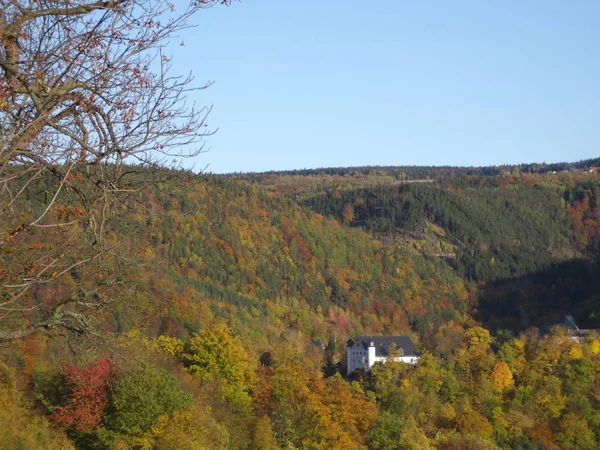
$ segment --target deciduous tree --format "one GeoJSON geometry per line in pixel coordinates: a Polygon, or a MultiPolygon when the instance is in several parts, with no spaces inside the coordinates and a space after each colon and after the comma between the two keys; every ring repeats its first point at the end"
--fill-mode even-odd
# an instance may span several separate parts
{"type": "Polygon", "coordinates": [[[0,340],[18,339],[41,329],[61,327],[84,333],[90,326],[89,309],[106,305],[116,296],[110,288],[121,282],[118,256],[120,245],[113,233],[115,216],[131,194],[143,187],[149,178],[140,179],[134,164],[158,168],[173,158],[198,154],[202,149],[202,138],[211,133],[204,123],[210,108],[199,108],[186,102],[188,94],[207,85],[194,85],[192,76],[173,76],[165,46],[188,26],[188,19],[197,11],[228,0],[193,0],[179,12],[167,1],[141,0],[0,0],[0,340]],[[85,270],[91,264],[95,264],[94,270],[85,270]]]}
{"type": "Polygon", "coordinates": [[[191,339],[185,348],[181,356],[182,361],[191,373],[205,380],[216,380],[220,385],[224,397],[238,406],[249,407],[252,400],[249,394],[255,382],[254,364],[243,345],[241,339],[233,334],[231,329],[224,322],[218,322],[199,333],[191,339]]]}
{"type": "Polygon", "coordinates": [[[192,395],[182,390],[177,379],[164,370],[157,369],[146,363],[142,363],[139,368],[133,370],[123,375],[114,386],[110,414],[108,420],[108,428],[124,435],[135,435],[150,431],[156,424],[161,415],[170,415],[189,406],[192,402],[192,395]]]}
{"type": "Polygon", "coordinates": [[[513,377],[509,367],[505,362],[498,362],[495,366],[490,377],[495,387],[501,392],[514,385],[513,377]]]}
{"type": "Polygon", "coordinates": [[[57,407],[56,412],[50,417],[54,422],[64,427],[70,427],[79,432],[89,432],[102,424],[103,414],[108,405],[110,392],[109,383],[114,376],[111,360],[107,358],[100,358],[99,360],[80,369],[73,364],[67,364],[64,368],[62,374],[70,391],[65,404],[57,407]]]}

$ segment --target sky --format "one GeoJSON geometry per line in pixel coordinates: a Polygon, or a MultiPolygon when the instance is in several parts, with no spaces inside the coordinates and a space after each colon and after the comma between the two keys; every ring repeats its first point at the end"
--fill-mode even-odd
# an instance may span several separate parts
{"type": "MultiPolygon", "coordinates": [[[[576,161],[600,156],[600,0],[477,0],[377,0],[246,0],[201,11],[193,19],[196,28],[185,30],[176,44],[170,47],[174,73],[194,72],[198,84],[214,80],[212,87],[194,94],[190,101],[214,107],[206,123],[218,132],[205,142],[210,150],[185,164],[208,172],[221,173],[371,165],[446,165],[475,166],[543,162],[576,161]]],[[[174,4],[180,8],[185,0],[176,0],[174,4]]]]}

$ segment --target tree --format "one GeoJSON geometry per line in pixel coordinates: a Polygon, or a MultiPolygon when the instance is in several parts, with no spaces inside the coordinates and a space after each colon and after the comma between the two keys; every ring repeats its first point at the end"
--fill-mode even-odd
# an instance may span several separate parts
{"type": "Polygon", "coordinates": [[[157,436],[155,447],[166,450],[188,449],[193,450],[223,450],[230,448],[229,431],[226,425],[215,419],[211,408],[203,405],[195,404],[191,409],[178,412],[171,417],[163,416],[159,417],[158,424],[154,431],[157,436]]]}
{"type": "Polygon", "coordinates": [[[575,413],[567,413],[561,421],[560,426],[561,431],[557,435],[557,441],[561,446],[562,448],[575,449],[584,449],[597,448],[594,432],[590,430],[585,420],[575,413]]]}
{"type": "Polygon", "coordinates": [[[384,411],[380,417],[374,422],[374,426],[369,430],[368,434],[370,446],[374,449],[381,450],[410,450],[414,449],[423,450],[430,449],[429,441],[423,432],[419,430],[413,418],[400,416],[384,411]]]}
{"type": "Polygon", "coordinates": [[[400,439],[402,435],[407,427],[407,421],[404,417],[392,414],[386,411],[384,411],[379,418],[375,421],[374,425],[369,431],[368,436],[371,447],[378,450],[392,450],[400,448],[400,439]]]}
{"type": "Polygon", "coordinates": [[[171,3],[148,0],[58,0],[50,2],[35,0],[0,0],[0,340],[20,339],[40,329],[60,327],[82,332],[89,328],[89,309],[107,305],[115,294],[110,289],[121,282],[114,259],[119,253],[118,241],[112,233],[119,209],[148,182],[132,164],[161,168],[169,159],[200,154],[204,137],[210,134],[205,121],[210,108],[198,108],[185,102],[190,91],[206,88],[209,84],[193,87],[193,76],[172,76],[165,46],[188,26],[188,19],[198,11],[218,3],[227,5],[231,0],[194,0],[180,13],[171,3]],[[96,264],[95,270],[85,270],[91,264],[96,264]]]}
{"type": "Polygon", "coordinates": [[[477,411],[470,408],[467,408],[458,419],[459,430],[466,435],[473,435],[485,438],[489,438],[493,432],[493,427],[487,419],[477,411]]]}
{"type": "Polygon", "coordinates": [[[102,417],[109,402],[110,391],[109,384],[114,375],[111,360],[103,357],[92,364],[80,369],[73,364],[67,364],[63,369],[62,374],[70,392],[64,405],[58,406],[51,418],[54,422],[64,427],[70,427],[79,432],[89,432],[102,424],[102,417]]]}
{"type": "Polygon", "coordinates": [[[204,380],[213,380],[218,382],[222,393],[225,398],[236,405],[249,408],[252,402],[250,393],[256,380],[254,363],[250,357],[240,338],[234,335],[231,329],[224,322],[217,322],[190,339],[180,357],[190,373],[204,380]]]}
{"type": "Polygon", "coordinates": [[[0,361],[0,448],[7,449],[25,448],[35,450],[70,450],[75,448],[64,433],[55,430],[47,423],[46,419],[38,416],[26,408],[16,387],[15,373],[0,361]]]}
{"type": "Polygon", "coordinates": [[[257,422],[254,434],[253,445],[255,449],[260,450],[275,450],[279,449],[276,438],[273,433],[272,426],[272,420],[266,415],[261,418],[257,422]]]}
{"type": "Polygon", "coordinates": [[[192,395],[182,390],[177,379],[164,370],[157,369],[144,362],[139,367],[123,375],[116,383],[112,393],[111,410],[106,424],[109,429],[125,435],[135,435],[150,431],[161,415],[170,415],[191,405],[192,401],[192,395]]]}
{"type": "Polygon", "coordinates": [[[507,363],[503,362],[498,362],[495,366],[490,377],[494,385],[498,390],[502,392],[508,388],[512,387],[514,384],[512,373],[507,363]]]}
{"type": "Polygon", "coordinates": [[[342,212],[343,222],[345,225],[351,224],[354,219],[355,215],[354,207],[351,203],[347,203],[344,207],[342,212]]]}

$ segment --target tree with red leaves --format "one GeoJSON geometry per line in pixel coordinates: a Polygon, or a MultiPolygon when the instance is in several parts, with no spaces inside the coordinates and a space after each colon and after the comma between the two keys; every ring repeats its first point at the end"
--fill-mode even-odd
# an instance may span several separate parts
{"type": "Polygon", "coordinates": [[[102,417],[110,399],[110,392],[109,385],[115,376],[113,364],[109,358],[103,357],[95,362],[80,369],[72,363],[65,365],[62,372],[70,393],[64,406],[59,406],[51,418],[55,423],[66,428],[72,428],[78,432],[89,432],[102,425],[102,417]]]}

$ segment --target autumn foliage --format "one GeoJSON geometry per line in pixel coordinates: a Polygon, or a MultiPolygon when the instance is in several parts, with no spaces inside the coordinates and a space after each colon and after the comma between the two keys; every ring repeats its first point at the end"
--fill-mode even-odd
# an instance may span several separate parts
{"type": "Polygon", "coordinates": [[[102,425],[104,412],[109,402],[110,388],[109,384],[114,377],[113,364],[109,358],[103,357],[95,362],[80,369],[71,363],[66,365],[62,371],[69,393],[64,405],[58,406],[51,418],[56,424],[65,427],[72,427],[79,432],[88,432],[102,425]]]}
{"type": "MultiPolygon", "coordinates": [[[[132,206],[126,224],[131,233],[124,243],[139,260],[134,278],[125,280],[133,286],[101,321],[118,338],[109,343],[124,362],[116,371],[113,360],[95,349],[95,363],[75,364],[64,336],[50,333],[46,339],[31,339],[5,353],[23,380],[33,376],[35,407],[79,447],[111,448],[366,449],[425,448],[595,448],[599,442],[600,346],[597,334],[591,333],[576,343],[564,327],[519,327],[498,329],[503,314],[526,325],[537,317],[531,308],[533,301],[546,295],[551,301],[543,305],[556,323],[565,304],[573,302],[575,315],[593,323],[597,267],[593,261],[569,262],[548,287],[533,277],[516,279],[527,288],[515,290],[498,281],[475,284],[460,276],[447,257],[415,253],[445,248],[448,231],[430,223],[422,229],[427,242],[408,244],[361,227],[365,208],[378,205],[369,194],[350,202],[356,215],[336,218],[319,215],[279,194],[224,177],[200,176],[192,187],[159,185],[138,194],[149,209],[132,206]],[[422,356],[416,366],[389,361],[345,378],[345,340],[354,334],[410,334],[422,356]],[[573,275],[588,277],[589,283],[572,283],[573,275]],[[509,310],[505,301],[513,301],[517,312],[509,310]]],[[[521,195],[527,202],[546,198],[552,194],[534,192],[551,179],[528,174],[525,193],[516,179],[505,180],[493,189],[508,189],[494,199],[521,195]]],[[[330,197],[346,206],[348,192],[337,187],[330,197]]],[[[38,299],[55,302],[50,289],[39,290],[38,299]]],[[[87,349],[73,350],[76,357],[92,357],[87,349]]],[[[563,209],[558,222],[570,218],[563,209]]],[[[520,263],[516,252],[509,264],[520,263]]],[[[456,180],[452,193],[461,191],[456,180]]]]}
{"type": "Polygon", "coordinates": [[[503,391],[510,387],[514,385],[513,377],[509,367],[505,362],[501,361],[495,365],[492,373],[490,377],[495,387],[501,391],[503,391]]]}

